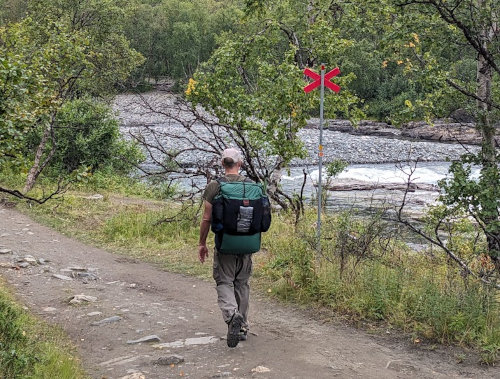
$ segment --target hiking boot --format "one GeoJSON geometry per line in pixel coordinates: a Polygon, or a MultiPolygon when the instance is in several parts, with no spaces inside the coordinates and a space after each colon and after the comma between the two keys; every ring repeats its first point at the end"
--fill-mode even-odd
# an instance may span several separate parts
{"type": "Polygon", "coordinates": [[[233,316],[228,326],[227,341],[227,345],[232,348],[236,347],[240,341],[239,336],[241,328],[244,322],[243,316],[240,313],[236,312],[233,316]]]}
{"type": "Polygon", "coordinates": [[[240,342],[241,341],[246,341],[247,339],[247,330],[243,329],[241,329],[238,336],[240,342]]]}

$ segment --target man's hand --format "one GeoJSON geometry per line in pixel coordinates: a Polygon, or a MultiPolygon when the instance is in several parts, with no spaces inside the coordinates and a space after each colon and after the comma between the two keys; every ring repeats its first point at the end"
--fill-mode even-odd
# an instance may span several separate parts
{"type": "Polygon", "coordinates": [[[208,250],[206,244],[207,237],[209,233],[212,209],[212,204],[205,200],[204,203],[204,210],[200,226],[199,250],[199,259],[202,264],[209,255],[208,250]]]}
{"type": "Polygon", "coordinates": [[[199,245],[199,259],[201,263],[204,263],[206,258],[208,258],[209,253],[206,244],[204,245],[199,245]]]}

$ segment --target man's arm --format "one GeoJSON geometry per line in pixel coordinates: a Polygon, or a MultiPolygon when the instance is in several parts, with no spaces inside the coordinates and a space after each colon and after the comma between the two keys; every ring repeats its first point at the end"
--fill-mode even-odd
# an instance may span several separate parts
{"type": "Polygon", "coordinates": [[[202,264],[208,256],[208,249],[206,245],[206,242],[210,227],[212,212],[212,204],[205,200],[204,203],[204,210],[202,218],[200,225],[199,248],[199,259],[202,264]]]}

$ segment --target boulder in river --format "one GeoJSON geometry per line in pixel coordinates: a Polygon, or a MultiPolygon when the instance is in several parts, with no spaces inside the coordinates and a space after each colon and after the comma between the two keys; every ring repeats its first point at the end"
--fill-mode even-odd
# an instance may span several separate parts
{"type": "Polygon", "coordinates": [[[472,144],[479,145],[481,142],[481,135],[476,128],[474,123],[462,123],[445,120],[435,120],[432,124],[422,121],[413,121],[403,125],[401,136],[409,138],[420,139],[441,142],[456,142],[464,144],[472,144]]]}

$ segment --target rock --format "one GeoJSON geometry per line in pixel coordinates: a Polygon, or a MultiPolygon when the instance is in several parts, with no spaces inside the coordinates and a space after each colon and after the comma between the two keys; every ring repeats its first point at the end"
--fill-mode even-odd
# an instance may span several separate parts
{"type": "Polygon", "coordinates": [[[39,258],[38,260],[38,264],[43,265],[44,265],[50,262],[49,260],[43,258],[39,258]]]}
{"type": "Polygon", "coordinates": [[[88,272],[84,272],[76,271],[78,272],[73,272],[71,273],[71,277],[78,279],[78,278],[82,279],[91,280],[98,280],[97,274],[96,276],[95,274],[88,272]]]}
{"type": "Polygon", "coordinates": [[[169,348],[179,348],[187,346],[198,345],[203,345],[216,343],[221,339],[213,336],[209,336],[207,337],[188,338],[184,340],[179,340],[171,342],[158,344],[154,345],[153,347],[158,349],[169,348]]]}
{"type": "Polygon", "coordinates": [[[18,267],[22,268],[26,268],[30,266],[30,263],[26,262],[22,262],[18,264],[18,267]]]}
{"type": "Polygon", "coordinates": [[[251,370],[251,372],[260,373],[266,373],[272,371],[268,368],[263,366],[257,366],[257,367],[251,370]]]}
{"type": "Polygon", "coordinates": [[[6,248],[4,249],[0,249],[0,255],[11,254],[12,252],[12,250],[10,249],[6,249],[6,248]]]}
{"type": "Polygon", "coordinates": [[[71,298],[70,297],[69,304],[80,304],[88,302],[95,302],[97,301],[97,297],[80,294],[81,295],[76,295],[71,298]]]}
{"type": "Polygon", "coordinates": [[[118,316],[111,316],[113,317],[106,318],[99,321],[94,322],[90,325],[94,326],[97,326],[114,323],[122,320],[122,317],[118,316]]]}
{"type": "Polygon", "coordinates": [[[0,268],[13,268],[14,266],[12,264],[8,263],[1,262],[0,264],[0,268]]]}
{"type": "Polygon", "coordinates": [[[162,357],[159,358],[152,363],[155,365],[163,365],[168,366],[173,364],[176,365],[184,362],[185,361],[184,357],[183,357],[179,355],[170,355],[172,356],[162,357]]]}
{"type": "Polygon", "coordinates": [[[72,281],[73,280],[72,278],[65,275],[58,274],[54,274],[51,276],[57,279],[68,281],[72,281]]]}
{"type": "MultiPolygon", "coordinates": [[[[390,126],[389,124],[382,122],[378,122],[367,120],[360,121],[356,126],[353,126],[351,122],[347,120],[327,120],[324,127],[331,131],[335,131],[357,135],[367,135],[389,137],[398,137],[402,134],[400,130],[390,126]]],[[[312,128],[317,128],[315,119],[308,121],[312,128]]]]}
{"type": "Polygon", "coordinates": [[[211,378],[219,378],[228,377],[232,377],[232,373],[230,372],[220,372],[222,373],[218,373],[212,376],[211,378]]]}
{"type": "Polygon", "coordinates": [[[146,379],[146,377],[143,373],[137,372],[132,374],[130,374],[122,377],[119,379],[146,379]]]}
{"type": "Polygon", "coordinates": [[[389,361],[386,366],[387,369],[389,369],[402,373],[409,374],[414,373],[419,370],[418,369],[410,363],[399,360],[392,360],[394,361],[389,361]]]}
{"type": "Polygon", "coordinates": [[[136,340],[131,340],[127,341],[127,344],[131,344],[129,345],[141,343],[155,342],[159,342],[162,340],[156,335],[150,335],[138,339],[136,340]]]}
{"type": "Polygon", "coordinates": [[[463,109],[457,109],[450,114],[450,118],[456,122],[459,123],[475,123],[476,121],[474,116],[465,110],[463,109]]]}
{"type": "Polygon", "coordinates": [[[32,265],[36,265],[38,263],[36,259],[32,256],[30,255],[28,255],[24,257],[19,259],[18,262],[25,262],[32,265]]]}
{"type": "Polygon", "coordinates": [[[84,272],[88,271],[87,268],[86,268],[79,266],[71,266],[73,267],[69,267],[65,270],[73,271],[77,271],[84,272]]]}
{"type": "Polygon", "coordinates": [[[433,125],[423,121],[414,122],[410,122],[404,125],[401,134],[404,137],[434,141],[445,142],[459,142],[465,144],[473,144],[477,145],[481,143],[481,135],[476,129],[474,123],[462,123],[452,122],[445,120],[434,120],[433,125]]]}
{"type": "Polygon", "coordinates": [[[94,316],[97,316],[102,314],[102,312],[96,311],[95,312],[91,312],[86,315],[92,317],[94,316]]]}
{"type": "Polygon", "coordinates": [[[47,312],[52,313],[57,311],[57,309],[53,307],[47,307],[42,310],[45,312],[47,312]]]}

